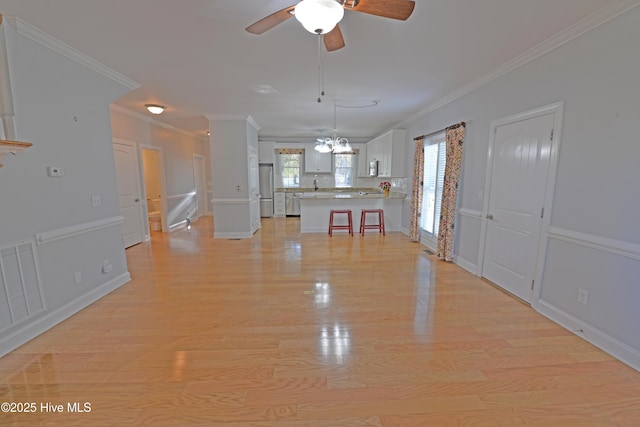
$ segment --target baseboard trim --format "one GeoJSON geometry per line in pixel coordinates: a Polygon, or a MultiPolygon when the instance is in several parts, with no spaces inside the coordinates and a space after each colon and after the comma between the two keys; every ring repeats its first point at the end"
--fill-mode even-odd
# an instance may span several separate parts
{"type": "Polygon", "coordinates": [[[25,325],[4,337],[0,338],[0,357],[2,357],[70,317],[128,282],[132,279],[128,271],[119,276],[78,297],[57,309],[46,314],[25,325]]]}
{"type": "Polygon", "coordinates": [[[534,307],[538,312],[589,342],[607,353],[640,372],[640,352],[613,337],[567,313],[555,306],[543,300],[538,300],[534,307]]]}
{"type": "Polygon", "coordinates": [[[453,262],[462,268],[468,271],[476,276],[479,276],[480,274],[478,266],[474,263],[460,256],[454,254],[453,258],[453,262]]]}
{"type": "Polygon", "coordinates": [[[253,234],[254,233],[246,232],[241,232],[243,233],[235,232],[215,232],[214,230],[214,238],[240,239],[247,238],[252,238],[253,234]]]}

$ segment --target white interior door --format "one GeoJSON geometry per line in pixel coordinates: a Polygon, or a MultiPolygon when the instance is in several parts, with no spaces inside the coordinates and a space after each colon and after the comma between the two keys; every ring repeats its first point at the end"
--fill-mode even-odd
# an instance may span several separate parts
{"type": "Polygon", "coordinates": [[[195,155],[194,158],[194,173],[196,197],[197,208],[196,217],[200,217],[206,215],[207,211],[206,204],[206,175],[204,158],[203,156],[195,155]]]}
{"type": "Polygon", "coordinates": [[[124,222],[122,226],[122,231],[125,247],[130,247],[143,241],[143,230],[142,209],[143,205],[140,201],[140,187],[138,177],[138,164],[137,151],[134,143],[130,143],[122,141],[114,141],[114,153],[118,191],[118,199],[121,213],[124,218],[124,222]]]}
{"type": "Polygon", "coordinates": [[[527,302],[531,301],[545,197],[550,161],[552,137],[555,119],[555,112],[504,124],[494,127],[494,138],[492,146],[492,164],[490,179],[490,190],[487,214],[484,256],[482,268],[482,276],[527,302]]]}

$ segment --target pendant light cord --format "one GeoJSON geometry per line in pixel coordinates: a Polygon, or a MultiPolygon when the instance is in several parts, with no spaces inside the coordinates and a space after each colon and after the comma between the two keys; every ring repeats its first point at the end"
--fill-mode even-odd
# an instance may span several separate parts
{"type": "Polygon", "coordinates": [[[318,37],[318,96],[317,101],[318,103],[322,102],[322,98],[325,94],[324,85],[324,72],[323,37],[324,37],[321,33],[318,37]]]}

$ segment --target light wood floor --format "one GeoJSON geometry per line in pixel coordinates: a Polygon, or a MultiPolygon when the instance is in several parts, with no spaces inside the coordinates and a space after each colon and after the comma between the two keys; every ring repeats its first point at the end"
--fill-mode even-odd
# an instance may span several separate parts
{"type": "Polygon", "coordinates": [[[126,250],[133,281],[0,360],[0,402],[37,402],[38,414],[0,414],[0,425],[19,426],[273,426],[294,427],[399,426],[408,427],[453,426],[640,427],[640,373],[619,362],[454,264],[438,261],[401,233],[355,235],[299,234],[297,219],[267,219],[253,240],[213,240],[210,218],[194,223],[194,229],[154,235],[153,241],[126,250]],[[68,402],[91,403],[90,413],[66,413],[68,402]],[[65,414],[41,413],[40,403],[65,404],[65,414]]]}

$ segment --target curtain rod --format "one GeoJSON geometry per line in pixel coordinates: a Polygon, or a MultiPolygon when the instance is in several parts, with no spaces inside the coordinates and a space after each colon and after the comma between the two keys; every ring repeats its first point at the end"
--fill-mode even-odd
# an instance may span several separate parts
{"type": "Polygon", "coordinates": [[[454,129],[461,126],[466,127],[466,123],[464,121],[459,123],[452,125],[440,130],[432,132],[428,134],[423,135],[413,138],[414,141],[420,140],[434,135],[450,129],[454,129]]]}

